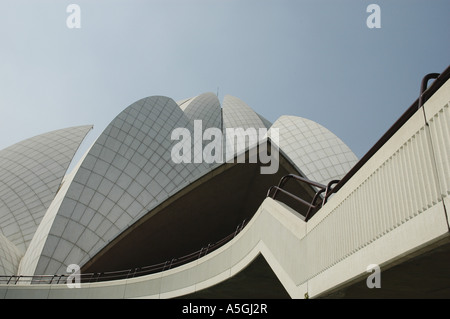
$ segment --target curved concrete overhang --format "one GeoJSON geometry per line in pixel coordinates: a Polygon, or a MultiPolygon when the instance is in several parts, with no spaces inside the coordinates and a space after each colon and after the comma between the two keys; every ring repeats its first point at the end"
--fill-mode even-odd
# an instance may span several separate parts
{"type": "MultiPolygon", "coordinates": [[[[65,285],[0,285],[0,298],[159,298],[164,299],[195,295],[228,281],[247,269],[258,257],[262,256],[291,298],[338,296],[340,292],[353,290],[360,293],[353,297],[362,297],[361,288],[368,297],[371,290],[365,287],[366,265],[372,261],[377,262],[393,277],[407,269],[399,266],[403,262],[419,255],[423,258],[423,253],[437,247],[448,253],[450,239],[445,219],[440,208],[440,204],[394,230],[373,244],[351,254],[347,258],[316,275],[311,275],[316,270],[310,268],[309,262],[318,252],[307,248],[308,232],[313,231],[297,212],[280,202],[267,198],[244,229],[225,245],[207,255],[196,260],[178,267],[150,275],[121,280],[92,283],[82,283],[80,288],[69,288],[65,285]],[[423,229],[418,239],[417,229],[423,229]],[[396,246],[390,252],[385,248],[396,246]]],[[[433,260],[435,255],[430,255],[426,262],[433,260]]],[[[439,263],[439,259],[432,262],[439,263]]]]}
{"type": "Polygon", "coordinates": [[[69,288],[65,285],[0,286],[0,298],[7,298],[23,297],[52,298],[174,298],[197,292],[204,289],[218,284],[234,276],[243,270],[261,254],[265,259],[291,297],[302,298],[306,292],[306,285],[296,286],[292,272],[298,263],[303,263],[302,258],[296,254],[292,254],[292,249],[296,249],[302,236],[306,230],[306,224],[303,220],[302,216],[285,205],[268,198],[263,203],[247,226],[228,243],[207,255],[199,259],[179,267],[151,275],[115,281],[92,283],[82,283],[80,288],[69,288]]]}
{"type": "MultiPolygon", "coordinates": [[[[336,289],[328,289],[340,282],[339,289],[351,287],[355,281],[366,282],[363,277],[366,273],[365,264],[370,253],[370,249],[380,255],[379,246],[388,247],[395,242],[404,247],[407,241],[413,241],[411,234],[406,237],[404,242],[398,243],[398,239],[403,236],[397,231],[377,242],[374,246],[358,253],[318,275],[308,278],[308,273],[312,272],[307,263],[314,251],[298,248],[304,246],[309,230],[301,215],[280,202],[267,198],[244,229],[225,245],[207,255],[196,260],[178,267],[150,275],[121,280],[92,283],[82,283],[80,288],[69,288],[65,285],[0,285],[0,298],[145,298],[160,299],[189,297],[226,282],[243,272],[256,260],[262,256],[291,298],[322,297],[333,293],[336,297],[336,289]],[[334,278],[331,283],[325,280],[330,278],[331,272],[334,278]],[[359,265],[359,270],[354,267],[355,260],[359,265]],[[349,262],[354,264],[349,268],[349,262]]],[[[435,233],[432,247],[446,243],[448,248],[450,242],[448,232],[435,233]]],[[[401,254],[381,265],[386,268],[398,265],[403,260],[408,259],[407,254],[401,254]]],[[[415,221],[416,227],[424,222],[429,225],[443,221],[435,219],[431,221],[424,216],[438,213],[431,210],[415,221]]],[[[374,261],[379,261],[392,253],[388,252],[383,256],[375,256],[374,261]]],[[[423,245],[419,245],[412,250],[423,252],[423,245]]],[[[370,289],[365,289],[366,295],[370,289]]]]}

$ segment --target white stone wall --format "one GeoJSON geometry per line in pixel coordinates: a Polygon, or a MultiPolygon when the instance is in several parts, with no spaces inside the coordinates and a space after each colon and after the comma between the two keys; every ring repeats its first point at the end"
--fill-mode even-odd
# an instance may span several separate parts
{"type": "Polygon", "coordinates": [[[79,126],[50,132],[25,140],[0,151],[0,233],[15,245],[24,254],[41,220],[52,201],[70,164],[72,159],[80,144],[92,126],[79,126]]]}

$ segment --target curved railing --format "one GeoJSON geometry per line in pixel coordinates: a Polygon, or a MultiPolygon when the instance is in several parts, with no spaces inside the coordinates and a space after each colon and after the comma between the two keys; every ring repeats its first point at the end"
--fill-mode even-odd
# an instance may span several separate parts
{"type": "Polygon", "coordinates": [[[305,221],[312,217],[311,215],[313,211],[325,205],[330,195],[338,191],[364,164],[402,127],[412,116],[417,110],[421,108],[428,98],[436,92],[450,76],[450,66],[442,74],[436,73],[431,73],[424,76],[421,82],[419,97],[382,137],[356,165],[340,180],[332,180],[326,186],[296,175],[290,174],[283,177],[277,186],[271,186],[268,191],[267,196],[274,199],[279,191],[309,208],[305,216],[305,221]],[[311,202],[309,202],[283,189],[283,187],[287,180],[292,178],[308,184],[311,186],[318,188],[311,202]],[[428,88],[428,82],[433,79],[436,81],[428,88]],[[319,198],[322,198],[322,203],[316,203],[319,198]],[[325,196],[321,194],[325,192],[325,196]],[[271,194],[274,189],[275,191],[271,194]],[[336,185],[332,187],[335,183],[336,185]]]}
{"type": "Polygon", "coordinates": [[[323,206],[327,201],[329,197],[333,192],[333,188],[332,185],[339,183],[339,180],[334,180],[330,181],[327,185],[324,185],[319,183],[294,174],[289,174],[282,177],[279,182],[278,186],[271,186],[268,191],[267,196],[273,198],[271,199],[275,199],[279,191],[300,203],[309,208],[305,216],[305,222],[309,220],[313,211],[323,206]],[[289,179],[294,179],[301,182],[305,183],[317,189],[311,203],[283,189],[286,183],[289,179]],[[321,202],[317,202],[320,198],[321,202]],[[326,193],[323,195],[321,194],[326,193]]]}
{"type": "MultiPolygon", "coordinates": [[[[160,263],[148,266],[133,268],[125,270],[105,272],[83,273],[79,274],[80,283],[92,283],[96,282],[126,279],[153,274],[175,268],[205,256],[221,247],[230,241],[239,233],[240,233],[247,223],[244,219],[236,228],[234,232],[214,243],[210,243],[206,246],[202,247],[201,249],[187,255],[160,263]]],[[[18,275],[0,276],[0,284],[14,285],[19,284],[25,284],[29,283],[34,284],[69,284],[73,277],[73,274],[58,274],[56,275],[18,275]]]]}

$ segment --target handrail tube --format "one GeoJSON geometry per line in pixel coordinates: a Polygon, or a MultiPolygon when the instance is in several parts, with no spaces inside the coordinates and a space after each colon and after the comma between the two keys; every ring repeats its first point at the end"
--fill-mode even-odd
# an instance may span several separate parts
{"type": "Polygon", "coordinates": [[[272,187],[278,191],[280,191],[285,194],[296,200],[301,203],[309,207],[314,208],[316,208],[308,202],[290,193],[283,189],[278,187],[279,186],[274,186],[272,187]]]}
{"type": "MultiPolygon", "coordinates": [[[[338,191],[378,150],[385,144],[387,140],[391,138],[410,117],[419,109],[419,106],[423,105],[429,97],[433,95],[450,77],[450,66],[448,66],[425,91],[421,94],[422,98],[417,98],[410,106],[397,120],[382,136],[372,147],[347,173],[335,187],[335,191],[338,191]]],[[[422,80],[423,84],[426,81],[422,80]]]]}
{"type": "MultiPolygon", "coordinates": [[[[280,188],[282,188],[287,181],[292,178],[302,182],[304,182],[312,186],[313,186],[317,187],[321,189],[325,189],[327,187],[324,185],[319,183],[300,176],[293,174],[289,174],[284,176],[280,179],[278,186],[280,188]]],[[[278,191],[275,191],[273,199],[276,196],[277,192],[278,191]]]]}
{"type": "Polygon", "coordinates": [[[426,91],[428,87],[428,83],[430,79],[436,79],[441,75],[438,73],[431,73],[424,76],[421,83],[419,100],[418,104],[418,108],[419,110],[422,106],[422,101],[424,92],[426,91]]]}
{"type": "Polygon", "coordinates": [[[322,199],[322,206],[324,206],[327,201],[329,196],[334,192],[333,184],[339,183],[339,180],[334,180],[330,181],[326,186],[322,184],[294,174],[289,174],[282,177],[279,181],[278,186],[271,186],[267,193],[267,197],[271,197],[275,200],[278,191],[281,191],[285,194],[307,206],[308,206],[308,210],[305,216],[305,222],[309,220],[312,210],[318,208],[318,204],[315,203],[324,191],[325,193],[322,199]],[[290,178],[292,178],[302,182],[304,182],[312,186],[319,188],[315,193],[314,197],[310,203],[298,197],[283,189],[283,187],[290,178]],[[275,189],[272,196],[271,196],[271,192],[275,189]]]}
{"type": "Polygon", "coordinates": [[[341,181],[339,180],[333,180],[329,182],[326,187],[325,195],[323,199],[322,206],[327,202],[329,196],[334,193],[334,188],[330,187],[334,184],[337,184],[341,181]]]}
{"type": "MultiPolygon", "coordinates": [[[[421,82],[420,93],[418,98],[397,120],[379,140],[375,144],[343,177],[340,181],[331,181],[326,187],[326,193],[323,199],[322,206],[324,205],[331,194],[338,191],[383,145],[394,135],[413,114],[423,106],[424,102],[438,90],[450,77],[450,66],[440,74],[438,73],[431,73],[424,76],[421,82]],[[432,79],[436,79],[429,88],[428,87],[428,82],[432,79]],[[329,191],[332,182],[338,184],[329,191]]],[[[285,177],[280,180],[279,186],[283,186],[285,177]]],[[[268,197],[273,187],[271,187],[268,192],[268,197]]],[[[275,198],[277,191],[276,191],[272,198],[275,198]]],[[[323,187],[317,186],[321,188],[323,187]]]]}
{"type": "Polygon", "coordinates": [[[318,191],[315,195],[311,203],[312,203],[312,206],[310,206],[305,216],[305,221],[306,223],[309,219],[309,216],[312,210],[318,207],[315,204],[316,200],[321,196],[319,195],[325,191],[325,190],[321,189],[323,190],[318,191]]]}
{"type": "MultiPolygon", "coordinates": [[[[168,260],[162,263],[141,267],[137,267],[124,270],[93,273],[88,273],[80,274],[80,282],[96,282],[106,280],[127,279],[136,277],[143,274],[149,274],[170,269],[174,266],[181,265],[196,259],[200,258],[202,253],[204,256],[219,248],[232,239],[246,226],[246,220],[245,220],[239,224],[234,232],[214,243],[209,243],[207,247],[203,247],[199,250],[179,258],[174,258],[169,262],[168,260]]],[[[67,279],[70,275],[64,274],[58,275],[32,275],[28,276],[20,275],[14,275],[6,276],[0,275],[0,282],[4,277],[7,285],[8,285],[13,281],[16,286],[20,279],[30,278],[30,282],[38,283],[60,284],[67,283],[67,279]],[[53,280],[58,276],[58,280],[53,280]]]]}

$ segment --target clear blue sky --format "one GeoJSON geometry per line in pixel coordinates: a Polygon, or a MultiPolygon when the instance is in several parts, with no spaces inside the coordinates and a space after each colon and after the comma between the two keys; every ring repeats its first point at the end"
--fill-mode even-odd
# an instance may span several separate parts
{"type": "Polygon", "coordinates": [[[450,63],[450,0],[398,0],[394,1],[330,0],[164,0],[153,1],[133,0],[69,0],[0,0],[0,149],[32,136],[64,127],[93,124],[95,129],[90,133],[89,145],[116,115],[136,100],[153,95],[165,95],[177,100],[219,90],[220,101],[226,93],[238,97],[272,122],[282,115],[297,115],[320,123],[336,134],[361,158],[369,149],[418,96],[421,79],[427,73],[443,71],[450,63]],[[81,7],[81,29],[68,29],[66,7],[73,2],[81,7]],[[381,29],[369,29],[366,24],[368,4],[378,4],[381,10],[381,29]]]}

